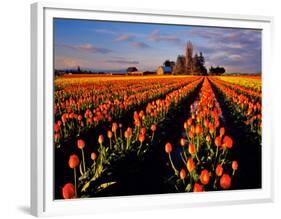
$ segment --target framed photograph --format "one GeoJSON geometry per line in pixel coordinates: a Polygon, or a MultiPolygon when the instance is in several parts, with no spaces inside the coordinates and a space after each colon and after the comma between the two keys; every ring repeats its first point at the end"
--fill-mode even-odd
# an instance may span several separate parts
{"type": "Polygon", "coordinates": [[[270,83],[273,78],[271,70],[272,51],[272,18],[268,17],[167,11],[151,11],[136,9],[117,9],[99,8],[82,5],[78,6],[36,3],[31,6],[32,42],[31,131],[32,135],[31,154],[31,202],[32,214],[39,216],[49,215],[95,213],[101,212],[161,208],[172,208],[209,205],[272,201],[273,194],[272,157],[273,147],[271,122],[273,118],[269,104],[272,96],[270,83]]]}

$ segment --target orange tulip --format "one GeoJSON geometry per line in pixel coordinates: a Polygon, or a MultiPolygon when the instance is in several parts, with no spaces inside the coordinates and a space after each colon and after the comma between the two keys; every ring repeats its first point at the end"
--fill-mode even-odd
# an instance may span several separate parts
{"type": "Polygon", "coordinates": [[[195,166],[194,162],[192,158],[189,158],[187,162],[187,169],[191,174],[195,168],[195,166]]]}
{"type": "Polygon", "coordinates": [[[236,171],[238,168],[238,162],[237,161],[233,161],[232,164],[232,169],[236,171]]]}
{"type": "Polygon", "coordinates": [[[171,143],[167,142],[169,143],[166,143],[165,148],[165,152],[169,154],[172,152],[172,147],[171,143]]]}
{"type": "Polygon", "coordinates": [[[77,167],[79,165],[80,161],[77,155],[73,154],[72,154],[69,159],[69,163],[68,161],[69,165],[69,167],[73,169],[77,167]]]}
{"type": "Polygon", "coordinates": [[[95,152],[92,152],[91,154],[91,158],[93,161],[96,160],[97,156],[95,152]]]}
{"type": "Polygon", "coordinates": [[[216,168],[216,174],[217,176],[221,176],[223,173],[223,168],[221,164],[218,164],[216,168]]]}
{"type": "Polygon", "coordinates": [[[222,146],[221,145],[221,137],[219,136],[218,135],[215,139],[215,145],[218,147],[222,146]]]}
{"type": "Polygon", "coordinates": [[[225,129],[226,128],[222,127],[220,129],[220,137],[222,137],[225,133],[225,129]]]}
{"type": "Polygon", "coordinates": [[[181,169],[180,174],[180,179],[184,180],[186,176],[186,172],[185,169],[181,169]]]}
{"type": "Polygon", "coordinates": [[[113,135],[112,131],[108,130],[107,135],[108,138],[111,139],[113,135]]]}
{"type": "Polygon", "coordinates": [[[180,144],[183,148],[185,145],[185,140],[186,139],[182,138],[180,140],[180,144]]]}
{"type": "Polygon", "coordinates": [[[202,169],[200,176],[200,180],[203,185],[207,185],[209,182],[210,178],[208,170],[204,169],[203,171],[202,169]]]}
{"type": "Polygon", "coordinates": [[[98,140],[99,144],[102,144],[104,142],[104,138],[103,135],[99,135],[98,140]]]}
{"type": "Polygon", "coordinates": [[[141,133],[139,136],[139,140],[142,144],[145,139],[145,135],[141,133]]]}
{"type": "Polygon", "coordinates": [[[152,124],[151,127],[152,132],[155,132],[157,128],[155,124],[152,124]]]}
{"type": "Polygon", "coordinates": [[[112,123],[112,132],[116,132],[116,131],[118,127],[117,123],[112,123]]]}
{"type": "Polygon", "coordinates": [[[196,153],[196,149],[194,144],[190,143],[189,144],[188,150],[190,154],[194,155],[196,153]]]}

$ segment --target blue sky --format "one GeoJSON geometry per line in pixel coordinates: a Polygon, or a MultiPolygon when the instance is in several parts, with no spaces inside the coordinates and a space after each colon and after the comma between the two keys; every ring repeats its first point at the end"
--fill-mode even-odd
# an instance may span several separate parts
{"type": "Polygon", "coordinates": [[[207,67],[219,65],[225,67],[228,72],[234,72],[255,73],[261,71],[261,31],[257,30],[192,26],[168,25],[118,22],[96,21],[64,19],[54,19],[55,65],[55,69],[62,69],[77,68],[78,64],[82,69],[105,70],[123,70],[130,66],[136,66],[140,71],[154,70],[159,66],[167,59],[175,61],[179,54],[183,54],[187,40],[193,43],[195,52],[201,51],[205,57],[207,67]]]}

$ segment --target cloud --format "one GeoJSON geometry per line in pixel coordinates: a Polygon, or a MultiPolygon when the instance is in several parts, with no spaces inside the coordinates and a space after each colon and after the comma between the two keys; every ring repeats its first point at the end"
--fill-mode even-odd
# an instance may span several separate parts
{"type": "Polygon", "coordinates": [[[91,63],[89,61],[82,59],[69,57],[61,56],[56,56],[55,59],[55,69],[62,69],[77,68],[77,66],[80,66],[86,68],[91,67],[91,63]]]}
{"type": "Polygon", "coordinates": [[[110,63],[119,64],[130,65],[133,64],[131,65],[136,65],[140,63],[137,61],[131,61],[123,59],[118,59],[120,60],[108,60],[105,62],[110,63]]]}
{"type": "Polygon", "coordinates": [[[114,42],[120,42],[133,41],[135,38],[136,37],[132,34],[125,34],[121,35],[115,39],[114,38],[114,42]]]}
{"type": "Polygon", "coordinates": [[[154,41],[158,42],[163,41],[177,43],[181,43],[181,39],[178,36],[170,34],[160,34],[160,30],[155,30],[153,31],[152,31],[150,35],[149,34],[148,39],[154,41]]]}
{"type": "Polygon", "coordinates": [[[116,32],[112,31],[113,30],[103,29],[95,29],[94,31],[98,33],[104,34],[115,35],[116,35],[116,32]]]}
{"type": "Polygon", "coordinates": [[[147,44],[143,42],[133,42],[130,44],[134,47],[139,48],[149,48],[151,47],[147,44]]]}
{"type": "Polygon", "coordinates": [[[112,50],[106,48],[98,47],[95,46],[91,44],[72,45],[64,44],[60,44],[55,46],[60,46],[74,50],[81,51],[81,52],[96,53],[106,54],[112,52],[112,50]]]}

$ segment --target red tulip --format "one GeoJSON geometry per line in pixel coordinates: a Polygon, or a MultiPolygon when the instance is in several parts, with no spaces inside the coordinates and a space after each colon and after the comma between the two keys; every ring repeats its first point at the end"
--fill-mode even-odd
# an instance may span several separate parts
{"type": "Polygon", "coordinates": [[[223,174],[221,178],[220,179],[220,186],[224,189],[229,189],[231,186],[231,177],[227,174],[223,174]]]}
{"type": "Polygon", "coordinates": [[[71,199],[76,198],[75,193],[75,189],[73,184],[71,183],[67,183],[67,185],[66,183],[62,189],[62,194],[64,199],[71,199]]]}
{"type": "Polygon", "coordinates": [[[217,176],[221,176],[223,173],[223,168],[221,164],[218,164],[216,168],[216,174],[217,176]]]}
{"type": "Polygon", "coordinates": [[[79,149],[83,149],[85,146],[85,141],[81,139],[78,139],[77,144],[77,145],[79,149]]]}
{"type": "Polygon", "coordinates": [[[55,132],[59,132],[60,130],[60,126],[58,124],[54,124],[54,130],[55,132]]]}
{"type": "Polygon", "coordinates": [[[203,192],[203,188],[200,184],[196,183],[195,183],[193,188],[193,192],[203,192]]]}
{"type": "Polygon", "coordinates": [[[218,135],[215,139],[215,145],[218,147],[222,146],[221,145],[221,137],[219,136],[218,135]]]}
{"type": "Polygon", "coordinates": [[[204,169],[203,171],[202,169],[200,176],[200,180],[203,185],[207,185],[209,182],[210,178],[208,170],[204,169]]]}
{"type": "Polygon", "coordinates": [[[80,161],[77,155],[73,154],[72,154],[69,159],[69,163],[68,161],[69,165],[69,167],[73,169],[77,167],[79,165],[80,161]]]}
{"type": "Polygon", "coordinates": [[[167,142],[169,143],[166,143],[165,148],[165,152],[169,154],[172,152],[172,147],[171,143],[167,142]]]}
{"type": "Polygon", "coordinates": [[[141,128],[140,133],[143,135],[145,135],[146,131],[146,128],[142,127],[144,128],[141,128]]]}
{"type": "Polygon", "coordinates": [[[223,141],[223,146],[224,146],[230,149],[230,147],[231,149],[233,145],[233,141],[232,138],[228,136],[224,136],[223,141]]]}

